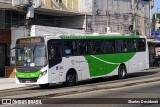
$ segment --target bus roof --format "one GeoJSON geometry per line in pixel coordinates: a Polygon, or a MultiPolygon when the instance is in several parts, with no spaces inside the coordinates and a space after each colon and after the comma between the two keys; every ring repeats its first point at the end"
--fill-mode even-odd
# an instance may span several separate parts
{"type": "Polygon", "coordinates": [[[131,35],[108,35],[104,34],[94,35],[89,34],[91,35],[84,34],[86,35],[65,35],[62,34],[58,35],[47,35],[43,36],[45,35],[41,36],[27,36],[23,37],[23,39],[26,38],[31,38],[42,37],[46,38],[61,39],[109,39],[124,38],[147,38],[145,36],[131,35]]]}

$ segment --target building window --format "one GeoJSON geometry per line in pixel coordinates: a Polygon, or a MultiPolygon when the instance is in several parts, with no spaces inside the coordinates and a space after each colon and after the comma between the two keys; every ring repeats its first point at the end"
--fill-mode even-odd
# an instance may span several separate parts
{"type": "Polygon", "coordinates": [[[57,3],[62,3],[62,0],[56,0],[57,3]]]}

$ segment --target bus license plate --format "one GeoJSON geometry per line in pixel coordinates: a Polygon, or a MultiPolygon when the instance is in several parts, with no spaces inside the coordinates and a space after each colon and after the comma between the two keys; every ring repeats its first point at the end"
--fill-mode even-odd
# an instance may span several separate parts
{"type": "Polygon", "coordinates": [[[26,79],[25,83],[31,83],[31,81],[27,80],[26,79]]]}

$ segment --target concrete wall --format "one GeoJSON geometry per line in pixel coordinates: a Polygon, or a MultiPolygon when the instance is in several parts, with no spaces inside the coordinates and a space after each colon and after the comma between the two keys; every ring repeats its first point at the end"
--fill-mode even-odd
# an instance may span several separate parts
{"type": "Polygon", "coordinates": [[[62,18],[62,23],[61,24],[63,28],[67,28],[80,29],[85,29],[85,27],[86,23],[84,22],[86,22],[85,17],[86,16],[82,15],[80,16],[66,16],[62,18]]]}
{"type": "Polygon", "coordinates": [[[79,3],[78,7],[79,5],[79,11],[82,12],[92,14],[92,12],[93,0],[78,0],[78,5],[79,3]]]}
{"type": "Polygon", "coordinates": [[[15,56],[15,49],[12,49],[15,47],[16,41],[17,39],[26,35],[27,35],[27,31],[26,31],[25,27],[21,27],[17,28],[12,27],[11,30],[11,47],[10,45],[11,52],[11,56],[10,54],[11,58],[11,62],[10,60],[11,65],[14,64],[15,64],[15,60],[13,60],[15,56]]]}
{"type": "Polygon", "coordinates": [[[43,34],[84,34],[85,33],[84,30],[70,29],[66,28],[52,27],[43,26],[33,25],[31,29],[31,35],[34,36],[43,36],[43,34]]]}

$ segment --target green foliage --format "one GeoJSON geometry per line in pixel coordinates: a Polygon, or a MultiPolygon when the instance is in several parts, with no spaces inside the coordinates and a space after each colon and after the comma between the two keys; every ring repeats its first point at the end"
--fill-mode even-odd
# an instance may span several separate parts
{"type": "MultiPolygon", "coordinates": [[[[156,16],[159,20],[160,18],[160,13],[158,14],[156,14],[156,16]]],[[[153,22],[155,20],[155,14],[153,14],[152,19],[153,22]]]]}
{"type": "MultiPolygon", "coordinates": [[[[156,19],[155,18],[155,14],[153,14],[152,19],[152,24],[155,25],[156,19]]],[[[160,13],[157,14],[156,12],[156,16],[158,20],[159,18],[159,24],[160,22],[160,13]]],[[[154,26],[152,29],[153,30],[155,30],[154,26]]],[[[160,28],[159,27],[159,29],[160,29],[160,28]]]]}

